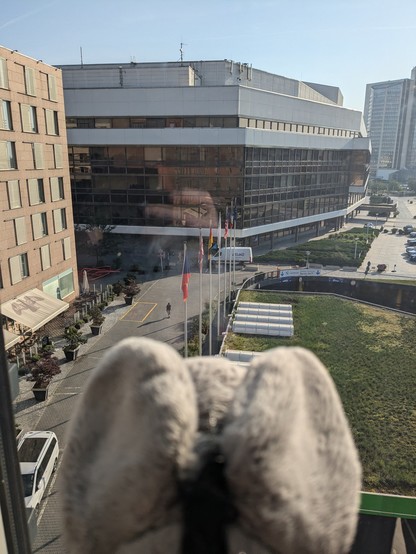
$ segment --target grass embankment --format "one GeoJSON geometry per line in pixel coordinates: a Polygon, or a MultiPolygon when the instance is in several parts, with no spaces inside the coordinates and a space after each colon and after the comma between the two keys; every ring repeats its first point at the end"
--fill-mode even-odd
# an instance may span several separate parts
{"type": "Polygon", "coordinates": [[[274,263],[304,265],[306,264],[306,251],[310,251],[309,258],[309,263],[316,263],[324,265],[330,265],[359,267],[363,261],[370,247],[372,242],[379,232],[378,230],[371,230],[368,234],[366,228],[354,228],[348,231],[339,233],[335,233],[324,239],[316,240],[279,250],[255,257],[255,263],[274,263]]]}
{"type": "Polygon", "coordinates": [[[288,293],[264,293],[248,291],[241,293],[240,300],[261,302],[292,303],[295,333],[291,339],[237,335],[229,334],[226,343],[228,348],[255,351],[262,351],[278,346],[303,346],[313,351],[327,367],[335,382],[344,406],[360,455],[363,467],[364,490],[416,496],[416,379],[414,338],[416,334],[416,319],[380,309],[330,297],[292,295],[288,293]]]}

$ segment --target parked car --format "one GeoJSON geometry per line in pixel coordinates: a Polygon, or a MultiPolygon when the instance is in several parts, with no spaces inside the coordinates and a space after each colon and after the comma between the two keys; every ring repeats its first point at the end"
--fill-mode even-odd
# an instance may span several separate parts
{"type": "Polygon", "coordinates": [[[409,233],[409,237],[412,238],[416,238],[416,231],[413,231],[409,233]]]}
{"type": "Polygon", "coordinates": [[[413,226],[411,225],[405,225],[403,228],[404,233],[407,235],[414,231],[415,230],[413,226]]]}
{"type": "Polygon", "coordinates": [[[48,484],[57,467],[59,452],[59,445],[55,433],[48,431],[31,431],[24,434],[17,444],[18,456],[23,483],[25,502],[26,507],[34,509],[37,515],[39,515],[40,503],[45,493],[48,484]]]}

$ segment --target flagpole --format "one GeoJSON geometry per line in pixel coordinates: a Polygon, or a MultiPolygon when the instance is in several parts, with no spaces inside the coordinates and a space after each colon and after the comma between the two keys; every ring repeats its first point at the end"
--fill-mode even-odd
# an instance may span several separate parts
{"type": "Polygon", "coordinates": [[[199,248],[198,256],[199,266],[199,355],[202,356],[202,276],[203,254],[202,231],[200,227],[199,248]]]}
{"type": "Polygon", "coordinates": [[[209,272],[209,355],[212,356],[212,262],[211,258],[212,236],[212,222],[210,219],[210,232],[208,244],[208,250],[209,272]]]}
{"type": "Polygon", "coordinates": [[[221,297],[220,299],[221,291],[221,281],[220,277],[221,277],[220,273],[221,265],[220,251],[221,247],[221,214],[219,211],[218,235],[217,239],[218,251],[218,296],[217,300],[218,304],[217,308],[217,331],[218,337],[221,333],[220,314],[220,307],[221,297]]]}
{"type": "Polygon", "coordinates": [[[235,274],[236,256],[236,226],[237,216],[236,218],[237,213],[237,209],[236,204],[237,204],[237,200],[235,197],[234,201],[234,205],[232,217],[233,222],[234,240],[234,246],[233,267],[233,276],[234,288],[236,288],[236,278],[235,274]]]}
{"type": "MultiPolygon", "coordinates": [[[[225,249],[224,262],[224,300],[223,309],[224,319],[226,316],[226,308],[227,286],[227,258],[229,258],[229,256],[227,256],[227,242],[228,228],[227,231],[227,236],[224,230],[224,245],[225,249]]],[[[228,209],[226,206],[225,220],[223,225],[228,226],[228,222],[227,217],[228,209]]]]}
{"type": "MultiPolygon", "coordinates": [[[[184,305],[185,316],[184,327],[184,342],[185,340],[184,357],[187,358],[188,356],[188,332],[187,323],[188,315],[187,304],[187,300],[185,300],[184,305]]],[[[186,241],[184,241],[184,254],[183,252],[184,258],[184,270],[185,268],[185,262],[186,258],[187,246],[186,241]]]]}
{"type": "Polygon", "coordinates": [[[232,202],[231,204],[229,214],[229,222],[228,226],[229,238],[229,245],[231,249],[230,251],[229,264],[229,291],[230,299],[231,301],[232,281],[232,262],[234,249],[232,249],[232,229],[231,225],[230,225],[232,221],[231,216],[232,218],[232,202]]]}

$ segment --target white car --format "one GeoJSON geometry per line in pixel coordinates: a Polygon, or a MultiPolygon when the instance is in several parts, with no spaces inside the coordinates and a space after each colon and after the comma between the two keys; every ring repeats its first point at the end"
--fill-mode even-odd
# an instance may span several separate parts
{"type": "Polygon", "coordinates": [[[31,431],[26,433],[19,441],[17,446],[18,456],[23,483],[25,502],[26,507],[34,509],[37,515],[39,514],[40,504],[52,475],[57,468],[59,452],[59,445],[55,433],[48,431],[31,431]]]}

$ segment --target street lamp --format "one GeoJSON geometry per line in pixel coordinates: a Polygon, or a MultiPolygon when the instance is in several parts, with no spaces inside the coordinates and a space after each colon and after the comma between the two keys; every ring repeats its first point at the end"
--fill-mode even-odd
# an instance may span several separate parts
{"type": "Polygon", "coordinates": [[[355,260],[357,256],[357,246],[359,239],[358,237],[353,240],[355,240],[355,244],[354,259],[355,260]]]}
{"type": "Polygon", "coordinates": [[[306,261],[306,268],[309,269],[309,257],[311,253],[310,251],[306,251],[305,253],[307,258],[306,261]]]}
{"type": "Polygon", "coordinates": [[[366,242],[368,245],[368,243],[369,238],[368,240],[369,229],[370,227],[373,228],[373,224],[372,223],[368,223],[366,224],[367,228],[366,238],[366,242]]]}

